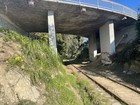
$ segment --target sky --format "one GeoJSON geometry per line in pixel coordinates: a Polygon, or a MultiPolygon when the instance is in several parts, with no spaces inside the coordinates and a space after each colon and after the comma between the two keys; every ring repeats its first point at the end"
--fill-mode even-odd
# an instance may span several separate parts
{"type": "Polygon", "coordinates": [[[126,6],[134,10],[138,11],[138,7],[140,4],[140,0],[113,0],[111,1],[117,2],[126,6]]]}

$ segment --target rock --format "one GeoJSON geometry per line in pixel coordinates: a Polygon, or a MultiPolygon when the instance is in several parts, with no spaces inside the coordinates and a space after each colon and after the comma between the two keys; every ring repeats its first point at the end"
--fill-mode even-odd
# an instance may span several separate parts
{"type": "Polygon", "coordinates": [[[123,67],[124,69],[123,73],[125,73],[129,75],[131,75],[135,73],[140,73],[140,61],[134,60],[132,61],[130,62],[132,63],[125,63],[123,67]]]}
{"type": "Polygon", "coordinates": [[[38,98],[40,95],[38,91],[35,86],[32,86],[30,82],[30,78],[29,76],[19,72],[16,70],[10,70],[6,75],[6,77],[10,86],[14,86],[13,87],[14,92],[20,100],[30,100],[34,102],[36,102],[38,98]]]}
{"type": "Polygon", "coordinates": [[[123,71],[124,74],[127,74],[128,71],[123,71]]]}
{"type": "Polygon", "coordinates": [[[5,75],[6,73],[6,68],[7,68],[5,63],[2,63],[1,61],[0,66],[0,75],[5,75]]]}
{"type": "Polygon", "coordinates": [[[139,66],[140,66],[140,61],[135,60],[134,63],[139,66]]]}
{"type": "Polygon", "coordinates": [[[0,103],[5,103],[5,102],[10,105],[14,104],[12,105],[14,105],[15,102],[19,102],[18,101],[16,97],[15,93],[13,93],[12,89],[13,91],[12,87],[9,86],[9,84],[4,75],[0,75],[0,86],[1,84],[0,92],[1,96],[0,99],[0,103]]]}
{"type": "Polygon", "coordinates": [[[131,64],[130,64],[126,62],[123,67],[124,71],[127,71],[125,72],[129,71],[131,64]]]}
{"type": "Polygon", "coordinates": [[[105,52],[101,54],[101,61],[104,65],[108,65],[112,64],[112,60],[110,58],[110,54],[106,52],[105,52]]]}
{"type": "Polygon", "coordinates": [[[30,82],[30,78],[27,76],[22,77],[24,76],[22,76],[17,83],[16,85],[15,83],[14,90],[16,94],[19,98],[21,100],[31,100],[33,102],[37,102],[38,99],[40,95],[38,90],[37,90],[35,86],[32,86],[30,82]]]}
{"type": "MultiPolygon", "coordinates": [[[[30,76],[26,74],[19,69],[18,68],[9,66],[6,62],[9,58],[19,56],[22,54],[21,49],[22,51],[20,44],[16,43],[12,41],[8,41],[8,42],[3,39],[3,34],[0,33],[0,45],[1,49],[0,50],[0,105],[20,105],[20,102],[24,101],[36,103],[36,105],[44,105],[46,98],[44,94],[46,93],[46,85],[45,85],[42,83],[36,86],[32,85],[31,83],[30,76]]],[[[24,69],[24,67],[21,68],[24,69]]]]}
{"type": "Polygon", "coordinates": [[[33,86],[31,83],[30,77],[26,74],[25,74],[19,70],[17,69],[13,70],[10,70],[6,73],[2,75],[0,73],[0,105],[4,105],[4,103],[7,103],[9,105],[18,105],[16,104],[23,100],[31,100],[29,101],[37,103],[37,105],[43,105],[45,102],[46,98],[43,94],[45,93],[45,88],[43,85],[44,88],[40,87],[33,86]]]}
{"type": "Polygon", "coordinates": [[[16,85],[19,80],[22,76],[18,71],[19,70],[11,70],[7,72],[6,77],[7,80],[11,86],[16,85]]]}
{"type": "Polygon", "coordinates": [[[140,57],[138,57],[137,56],[136,61],[140,61],[140,57]]]}
{"type": "Polygon", "coordinates": [[[140,73],[140,62],[135,60],[136,61],[131,61],[131,65],[129,70],[135,72],[136,73],[140,73]]]}
{"type": "Polygon", "coordinates": [[[119,52],[123,50],[126,44],[124,43],[122,43],[118,45],[116,49],[116,52],[119,52]]]}
{"type": "Polygon", "coordinates": [[[137,50],[140,51],[140,44],[138,45],[137,46],[137,50]]]}
{"type": "Polygon", "coordinates": [[[129,71],[125,74],[130,75],[132,75],[136,73],[133,71],[129,71]]]}

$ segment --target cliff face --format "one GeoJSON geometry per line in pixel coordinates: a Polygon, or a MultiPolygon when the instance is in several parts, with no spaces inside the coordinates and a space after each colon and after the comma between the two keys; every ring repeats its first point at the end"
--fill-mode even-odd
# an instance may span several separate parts
{"type": "Polygon", "coordinates": [[[43,96],[44,92],[45,89],[44,89],[42,84],[39,85],[41,86],[33,86],[31,83],[30,76],[24,73],[16,67],[11,67],[6,61],[12,57],[21,55],[21,47],[18,43],[11,41],[6,42],[4,38],[5,35],[2,33],[0,33],[0,105],[6,105],[4,104],[12,105],[16,105],[20,103],[21,102],[25,101],[25,103],[29,103],[29,104],[33,103],[37,103],[39,105],[43,105],[44,101],[45,101],[45,97],[43,96]]]}

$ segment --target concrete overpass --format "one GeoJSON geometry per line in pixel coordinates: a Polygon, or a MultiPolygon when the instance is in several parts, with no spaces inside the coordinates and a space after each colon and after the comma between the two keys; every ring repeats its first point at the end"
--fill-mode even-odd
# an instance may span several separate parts
{"type": "Polygon", "coordinates": [[[100,36],[101,53],[102,52],[107,52],[112,55],[115,51],[115,33],[128,26],[130,26],[136,22],[137,18],[137,12],[127,7],[117,3],[109,1],[107,2],[103,0],[0,0],[0,12],[5,15],[13,22],[19,27],[27,32],[48,32],[49,34],[49,38],[50,46],[57,52],[56,42],[56,38],[55,33],[59,33],[72,34],[88,37],[89,41],[90,59],[93,60],[97,53],[96,42],[96,36],[97,32],[100,36]]]}

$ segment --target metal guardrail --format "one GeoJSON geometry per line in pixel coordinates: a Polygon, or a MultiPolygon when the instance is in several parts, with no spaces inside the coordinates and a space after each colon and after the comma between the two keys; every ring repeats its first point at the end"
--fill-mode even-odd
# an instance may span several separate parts
{"type": "Polygon", "coordinates": [[[59,0],[62,1],[70,3],[75,3],[81,5],[90,6],[95,8],[102,9],[110,11],[117,13],[119,13],[135,19],[138,19],[138,13],[135,11],[129,8],[128,7],[115,2],[113,2],[109,0],[59,0]]]}

